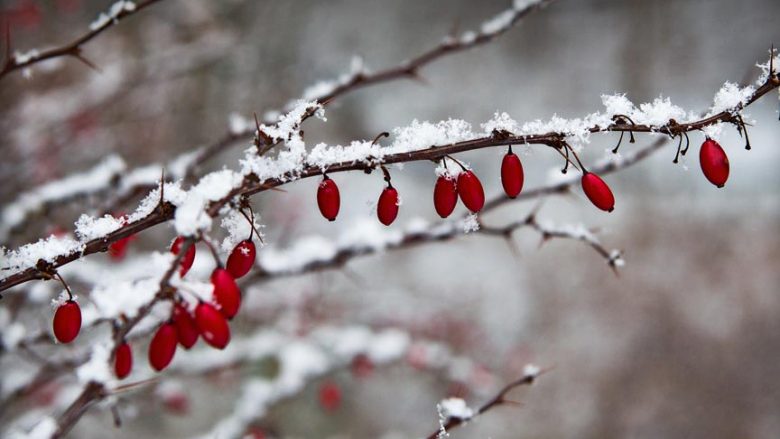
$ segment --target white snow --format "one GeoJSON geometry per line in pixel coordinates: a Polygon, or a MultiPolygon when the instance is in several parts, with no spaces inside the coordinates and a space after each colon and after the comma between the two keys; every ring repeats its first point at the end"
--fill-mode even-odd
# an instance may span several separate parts
{"type": "Polygon", "coordinates": [[[452,418],[464,420],[468,420],[474,415],[474,411],[469,407],[467,405],[463,399],[459,398],[446,398],[448,399],[441,400],[438,405],[441,415],[446,419],[452,418]]]}

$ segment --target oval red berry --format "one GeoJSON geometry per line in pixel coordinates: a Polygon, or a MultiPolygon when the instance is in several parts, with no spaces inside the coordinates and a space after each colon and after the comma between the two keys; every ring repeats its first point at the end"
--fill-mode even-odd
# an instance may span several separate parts
{"type": "Polygon", "coordinates": [[[434,206],[437,213],[441,218],[447,218],[454,210],[457,203],[458,195],[455,179],[444,176],[439,176],[435,184],[434,191],[434,206]]]}
{"type": "MultiPolygon", "coordinates": [[[[193,264],[196,253],[196,249],[194,243],[188,248],[186,253],[181,260],[180,264],[180,268],[179,272],[182,277],[189,271],[193,264]]],[[[171,246],[171,251],[174,255],[178,255],[181,248],[184,243],[185,238],[179,235],[173,242],[171,246]]]]}
{"type": "Polygon", "coordinates": [[[189,349],[196,343],[199,336],[199,332],[193,318],[184,306],[177,303],[174,307],[172,317],[174,323],[176,327],[178,341],[185,349],[189,349]]]}
{"type": "Polygon", "coordinates": [[[480,211],[484,205],[485,198],[483,188],[479,179],[472,171],[468,170],[460,173],[458,177],[457,186],[457,190],[461,200],[463,203],[471,212],[476,213],[480,211]]]}
{"type": "Polygon", "coordinates": [[[62,343],[69,343],[75,339],[80,331],[82,319],[79,305],[74,300],[69,300],[58,307],[55,313],[53,321],[53,328],[54,334],[57,340],[62,343]]]}
{"type": "Polygon", "coordinates": [[[132,354],[132,350],[130,346],[127,342],[123,342],[117,349],[115,355],[115,363],[114,367],[116,376],[120,380],[128,376],[131,371],[133,359],[132,354]]]}
{"type": "Polygon", "coordinates": [[[254,264],[256,256],[256,248],[254,243],[250,240],[244,240],[239,243],[232,251],[228,258],[226,266],[227,271],[236,279],[242,277],[248,273],[254,264]]]}
{"type": "Polygon", "coordinates": [[[377,207],[377,215],[380,222],[385,225],[388,226],[393,223],[397,216],[399,211],[399,198],[397,190],[392,187],[385,187],[380,196],[377,207]]]}
{"type": "Polygon", "coordinates": [[[615,199],[608,185],[596,174],[588,172],[582,176],[581,182],[583,190],[590,201],[598,208],[604,211],[610,212],[614,210],[615,199]]]}
{"type": "Polygon", "coordinates": [[[211,281],[214,287],[213,296],[216,303],[220,306],[220,310],[228,319],[232,319],[237,313],[239,309],[241,301],[241,293],[234,279],[227,270],[218,267],[212,272],[211,281]]]}
{"type": "Polygon", "coordinates": [[[230,328],[223,314],[218,311],[215,307],[207,303],[201,303],[196,308],[195,317],[196,324],[204,340],[210,345],[219,349],[224,349],[230,341],[230,328]]]}
{"type": "Polygon", "coordinates": [[[325,177],[320,184],[318,188],[317,197],[318,206],[321,213],[324,217],[330,221],[335,221],[340,208],[340,196],[338,187],[334,181],[328,177],[325,177]]]}
{"type": "Polygon", "coordinates": [[[321,407],[327,411],[335,411],[340,407],[342,396],[341,388],[333,382],[327,381],[320,386],[319,393],[319,400],[321,407]]]}
{"type": "Polygon", "coordinates": [[[700,165],[705,176],[710,182],[720,188],[724,186],[728,178],[730,169],[728,157],[722,147],[715,140],[707,139],[702,145],[700,151],[700,165]]]}
{"type": "Polygon", "coordinates": [[[170,363],[174,357],[176,350],[178,339],[176,329],[172,323],[168,322],[161,325],[156,332],[151,341],[149,347],[148,356],[150,364],[156,371],[160,371],[166,368],[170,363]]]}
{"type": "Polygon", "coordinates": [[[501,177],[502,185],[507,196],[513,198],[517,197],[520,193],[523,187],[524,181],[524,171],[521,161],[517,155],[509,151],[504,157],[502,161],[501,172],[501,177]]]}

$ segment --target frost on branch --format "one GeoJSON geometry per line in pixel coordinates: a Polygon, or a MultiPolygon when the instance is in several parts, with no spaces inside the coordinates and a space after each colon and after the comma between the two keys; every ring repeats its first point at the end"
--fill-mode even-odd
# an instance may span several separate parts
{"type": "Polygon", "coordinates": [[[119,156],[110,155],[88,171],[46,184],[21,195],[15,202],[5,205],[0,216],[0,242],[8,239],[10,231],[22,224],[29,214],[43,210],[49,202],[65,199],[71,199],[81,195],[91,193],[94,187],[106,187],[126,170],[126,164],[119,156]]]}
{"type": "Polygon", "coordinates": [[[121,18],[122,15],[128,12],[133,12],[136,8],[135,2],[128,0],[118,0],[110,8],[107,13],[101,13],[96,20],[89,25],[91,31],[95,31],[107,26],[121,18]]]}

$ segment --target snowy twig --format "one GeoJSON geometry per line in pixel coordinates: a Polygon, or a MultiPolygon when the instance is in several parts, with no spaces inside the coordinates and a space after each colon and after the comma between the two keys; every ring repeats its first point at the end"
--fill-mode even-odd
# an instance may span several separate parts
{"type": "Polygon", "coordinates": [[[515,388],[533,384],[538,377],[550,369],[541,370],[535,365],[530,364],[525,366],[523,376],[512,382],[506,385],[493,397],[467,416],[449,416],[443,421],[438,429],[427,436],[427,439],[441,439],[448,436],[448,432],[464,424],[478,416],[498,406],[509,404],[517,404],[513,401],[507,399],[508,394],[515,388]]]}
{"type": "Polygon", "coordinates": [[[10,29],[6,29],[6,58],[3,66],[0,70],[0,80],[12,71],[29,67],[35,64],[46,60],[60,57],[71,56],[94,68],[96,67],[82,55],[83,46],[119,21],[144,9],[162,0],[145,0],[138,3],[128,0],[118,0],[111,9],[108,15],[104,13],[90,26],[90,30],[86,33],[67,44],[43,51],[33,51],[25,56],[11,55],[10,38],[10,29]]]}
{"type": "MultiPolygon", "coordinates": [[[[671,120],[665,123],[631,125],[619,119],[615,122],[582,127],[584,121],[612,120],[614,114],[595,114],[578,121],[576,133],[564,124],[564,132],[552,131],[517,135],[504,128],[500,130],[494,129],[490,136],[471,138],[471,134],[458,134],[468,140],[423,147],[419,138],[407,136],[416,136],[415,126],[406,129],[410,132],[390,147],[382,147],[371,142],[357,142],[356,148],[331,147],[318,145],[307,155],[301,138],[296,138],[295,151],[284,151],[291,156],[274,160],[263,157],[249,157],[243,177],[238,181],[240,174],[229,171],[219,171],[205,176],[201,181],[206,191],[217,178],[233,186],[220,192],[217,199],[204,200],[202,195],[198,195],[197,202],[206,202],[203,214],[198,213],[199,217],[215,218],[222,208],[238,197],[247,197],[300,179],[354,170],[371,171],[379,164],[388,164],[419,161],[435,161],[452,154],[498,146],[517,144],[533,144],[546,145],[558,151],[566,145],[565,140],[568,136],[622,131],[646,132],[672,136],[701,129],[735,119],[737,112],[754,102],[780,85],[776,75],[769,75],[761,86],[733,106],[704,118],[681,123],[671,120]]],[[[81,243],[78,250],[50,256],[26,267],[12,268],[12,274],[0,280],[0,291],[31,280],[45,278],[43,268],[54,269],[90,254],[103,251],[113,242],[174,218],[178,207],[167,201],[160,204],[148,215],[94,239],[81,243]]],[[[312,103],[303,103],[287,117],[306,117],[312,103]]],[[[558,125],[551,123],[540,127],[549,129],[558,125]]],[[[285,125],[289,128],[296,126],[288,121],[285,125]]],[[[208,193],[212,197],[217,194],[210,189],[208,193]]],[[[650,120],[654,115],[644,114],[650,120]]],[[[405,130],[396,130],[403,135],[405,130]]]]}

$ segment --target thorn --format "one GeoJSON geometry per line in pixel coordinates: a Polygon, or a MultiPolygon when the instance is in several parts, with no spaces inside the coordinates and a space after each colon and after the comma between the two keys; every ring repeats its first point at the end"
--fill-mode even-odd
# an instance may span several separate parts
{"type": "Polygon", "coordinates": [[[82,54],[80,49],[76,48],[71,55],[92,69],[98,72],[99,73],[103,73],[102,70],[89,60],[85,57],[82,54]]]}

